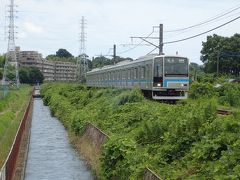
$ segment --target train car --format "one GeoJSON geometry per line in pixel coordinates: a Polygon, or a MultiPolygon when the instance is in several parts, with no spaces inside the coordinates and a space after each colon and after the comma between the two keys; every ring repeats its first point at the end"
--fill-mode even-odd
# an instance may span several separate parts
{"type": "Polygon", "coordinates": [[[137,86],[143,90],[144,94],[150,94],[153,99],[160,100],[171,100],[186,99],[189,88],[189,62],[186,57],[174,56],[161,55],[151,54],[132,61],[123,61],[115,65],[106,66],[101,68],[94,69],[86,74],[86,82],[88,87],[104,87],[127,88],[133,88],[137,86]]]}

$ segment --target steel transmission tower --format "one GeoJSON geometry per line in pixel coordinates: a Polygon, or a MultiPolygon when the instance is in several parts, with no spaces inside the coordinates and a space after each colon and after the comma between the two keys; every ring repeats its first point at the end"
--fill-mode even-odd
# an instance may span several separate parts
{"type": "Polygon", "coordinates": [[[79,45],[80,43],[79,50],[79,57],[77,61],[77,78],[80,80],[82,80],[86,78],[86,74],[88,70],[88,67],[86,53],[86,43],[85,45],[86,39],[86,32],[85,34],[86,22],[85,17],[83,16],[80,22],[80,34],[79,45]]]}
{"type": "Polygon", "coordinates": [[[15,82],[18,89],[20,83],[19,80],[19,67],[16,55],[15,40],[15,21],[14,23],[15,15],[15,9],[14,0],[10,0],[10,4],[9,17],[8,36],[8,51],[6,57],[6,59],[4,67],[4,72],[2,81],[2,85],[5,86],[9,83],[6,82],[9,81],[7,77],[8,72],[8,68],[10,64],[11,65],[15,66],[15,82]]]}

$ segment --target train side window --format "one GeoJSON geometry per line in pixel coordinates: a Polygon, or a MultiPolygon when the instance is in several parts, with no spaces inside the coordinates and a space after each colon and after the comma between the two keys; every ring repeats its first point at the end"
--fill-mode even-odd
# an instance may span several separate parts
{"type": "Polygon", "coordinates": [[[142,79],[145,78],[146,74],[145,76],[146,70],[146,69],[143,65],[141,68],[141,77],[142,79]]]}
{"type": "Polygon", "coordinates": [[[157,58],[159,59],[155,59],[154,75],[154,77],[162,77],[163,73],[163,62],[161,57],[161,59],[157,58]]]}
{"type": "Polygon", "coordinates": [[[120,70],[119,73],[119,80],[123,79],[122,78],[122,70],[120,70]]]}
{"type": "Polygon", "coordinates": [[[134,68],[131,68],[131,72],[130,79],[133,79],[134,77],[134,68]]]}
{"type": "Polygon", "coordinates": [[[127,74],[129,80],[131,77],[131,71],[132,70],[128,69],[128,76],[127,74]]]}
{"type": "Polygon", "coordinates": [[[147,78],[150,78],[150,74],[151,68],[150,70],[151,66],[149,65],[150,64],[146,65],[146,74],[147,78]]]}
{"type": "Polygon", "coordinates": [[[121,76],[121,71],[118,71],[118,80],[120,80],[121,76]]]}
{"type": "Polygon", "coordinates": [[[137,79],[138,69],[136,68],[134,68],[134,79],[137,79]]]}

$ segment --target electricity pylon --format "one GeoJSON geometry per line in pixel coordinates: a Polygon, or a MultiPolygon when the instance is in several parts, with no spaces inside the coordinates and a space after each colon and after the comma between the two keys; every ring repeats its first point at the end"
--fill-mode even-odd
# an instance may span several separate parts
{"type": "Polygon", "coordinates": [[[85,46],[86,38],[85,28],[86,22],[85,17],[83,16],[80,22],[80,31],[81,29],[79,43],[80,44],[79,49],[79,56],[77,60],[77,76],[78,80],[82,80],[86,78],[86,74],[88,70],[88,67],[86,53],[86,44],[85,46]],[[82,67],[83,65],[83,69],[82,67]]]}
{"type": "Polygon", "coordinates": [[[19,68],[18,61],[16,56],[15,39],[15,14],[15,7],[14,0],[10,0],[10,6],[9,14],[8,19],[9,17],[8,42],[8,51],[6,55],[6,59],[5,61],[3,77],[2,82],[2,84],[5,88],[9,82],[9,80],[7,76],[9,69],[9,65],[13,65],[15,68],[15,83],[12,84],[14,85],[18,88],[20,84],[19,79],[19,68]]]}

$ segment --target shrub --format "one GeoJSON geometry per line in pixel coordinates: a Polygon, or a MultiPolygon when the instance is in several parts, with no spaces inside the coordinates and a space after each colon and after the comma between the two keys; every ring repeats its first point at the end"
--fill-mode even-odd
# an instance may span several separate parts
{"type": "Polygon", "coordinates": [[[228,105],[234,107],[239,107],[240,105],[240,95],[239,97],[240,89],[240,85],[236,84],[232,84],[228,83],[229,84],[226,84],[220,88],[219,88],[218,92],[219,90],[219,95],[220,95],[219,99],[219,103],[222,105],[228,105]]]}
{"type": "Polygon", "coordinates": [[[201,83],[196,82],[192,83],[192,84],[190,88],[189,97],[193,99],[204,98],[210,98],[216,95],[216,92],[212,84],[208,83],[201,83]]]}
{"type": "Polygon", "coordinates": [[[142,94],[140,89],[134,88],[135,89],[131,90],[130,94],[129,91],[123,92],[118,96],[117,95],[116,100],[115,104],[118,105],[123,105],[127,103],[139,102],[143,100],[144,98],[142,94]]]}

